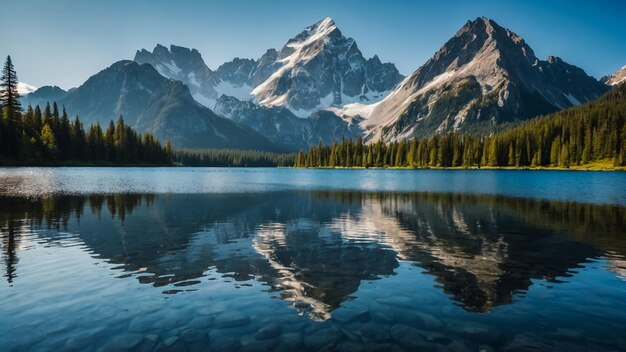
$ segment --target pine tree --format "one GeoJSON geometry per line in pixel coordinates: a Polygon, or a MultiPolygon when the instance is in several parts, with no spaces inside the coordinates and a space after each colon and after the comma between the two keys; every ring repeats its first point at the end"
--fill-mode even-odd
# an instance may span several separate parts
{"type": "Polygon", "coordinates": [[[18,153],[21,142],[21,105],[19,101],[19,96],[17,88],[18,81],[16,73],[10,56],[7,56],[0,80],[0,147],[3,153],[11,157],[16,157],[18,153]]]}
{"type": "Polygon", "coordinates": [[[489,147],[488,165],[491,166],[498,166],[498,146],[497,142],[495,138],[492,138],[491,143],[489,147]]]}
{"type": "Polygon", "coordinates": [[[509,144],[508,157],[508,166],[514,166],[516,165],[515,156],[513,145],[514,144],[509,144]]]}
{"type": "Polygon", "coordinates": [[[6,117],[11,120],[17,122],[21,115],[22,110],[17,87],[18,85],[18,78],[10,56],[7,56],[2,73],[0,85],[0,107],[4,112],[6,117]]]}
{"type": "Polygon", "coordinates": [[[47,155],[53,159],[56,157],[57,149],[56,139],[53,132],[51,127],[46,123],[43,127],[41,133],[41,140],[42,144],[45,149],[47,155]]]}

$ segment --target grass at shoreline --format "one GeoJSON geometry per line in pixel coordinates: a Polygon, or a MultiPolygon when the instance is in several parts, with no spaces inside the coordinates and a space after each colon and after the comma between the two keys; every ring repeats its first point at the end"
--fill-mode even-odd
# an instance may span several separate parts
{"type": "MultiPolygon", "coordinates": [[[[411,166],[397,167],[297,167],[300,169],[325,169],[348,170],[432,170],[520,170],[545,171],[626,171],[626,166],[613,166],[613,162],[610,158],[581,165],[575,165],[568,168],[560,167],[549,167],[545,166],[537,167],[503,167],[485,166],[479,167],[475,166],[467,167],[462,166],[454,167],[412,167],[411,166]]],[[[5,160],[0,160],[0,167],[192,167],[175,163],[173,164],[145,164],[141,163],[129,164],[101,163],[69,161],[58,163],[30,163],[26,162],[18,163],[5,160]]],[[[278,166],[274,168],[297,168],[295,167],[284,167],[278,166]]],[[[229,166],[232,167],[247,167],[245,166],[229,166]]]]}
{"type": "Polygon", "coordinates": [[[550,167],[546,166],[534,167],[520,167],[500,166],[496,167],[492,166],[485,166],[479,167],[475,166],[469,167],[462,166],[454,167],[413,167],[409,166],[399,167],[372,167],[368,168],[364,167],[308,167],[308,169],[338,169],[355,170],[364,169],[383,170],[387,169],[392,170],[520,170],[543,171],[626,171],[626,166],[614,166],[612,159],[605,159],[581,165],[575,165],[568,168],[562,167],[550,167]]]}

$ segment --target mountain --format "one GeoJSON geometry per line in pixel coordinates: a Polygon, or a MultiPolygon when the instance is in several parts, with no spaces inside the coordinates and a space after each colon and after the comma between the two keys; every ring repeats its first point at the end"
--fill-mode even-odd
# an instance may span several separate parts
{"type": "MultiPolygon", "coordinates": [[[[553,56],[540,61],[521,37],[493,21],[483,17],[466,23],[434,56],[405,79],[392,63],[382,63],[378,56],[365,59],[354,39],[345,37],[332,19],[326,18],[310,26],[287,42],[280,50],[269,49],[258,59],[236,58],[213,70],[208,67],[197,50],[172,45],[168,48],[159,44],[151,51],[143,49],[136,52],[134,61],[121,61],[93,76],[81,86],[66,92],[57,87],[44,87],[24,97],[22,101],[40,104],[53,100],[65,104],[71,113],[77,113],[88,122],[124,115],[137,130],[151,132],[162,138],[170,138],[180,147],[230,147],[264,149],[270,148],[306,149],[309,145],[363,137],[368,141],[392,141],[452,131],[488,134],[508,123],[514,123],[592,100],[610,88],[589,76],[581,69],[553,56]]],[[[623,72],[605,79],[610,84],[623,79],[623,72]]]]}
{"type": "Polygon", "coordinates": [[[626,83],[626,65],[621,68],[621,69],[610,75],[602,77],[601,80],[604,83],[608,85],[613,86],[623,83],[626,83]]]}
{"type": "Polygon", "coordinates": [[[22,96],[26,95],[35,91],[36,89],[37,91],[37,87],[31,85],[24,82],[18,82],[17,86],[18,94],[22,96]]]}
{"type": "Polygon", "coordinates": [[[189,86],[195,100],[212,109],[221,95],[233,96],[242,101],[254,99],[261,106],[270,108],[284,106],[300,117],[306,117],[316,110],[333,106],[341,106],[352,102],[372,103],[381,99],[403,78],[393,64],[381,62],[377,55],[369,59],[365,59],[353,39],[344,37],[331,18],[327,18],[309,27],[286,43],[280,51],[269,49],[258,60],[237,58],[225,63],[213,71],[207,67],[197,50],[184,48],[172,45],[169,50],[160,44],[151,52],[144,49],[137,51],[134,61],[141,63],[148,63],[155,67],[159,73],[165,77],[179,80],[189,86]]]}
{"type": "Polygon", "coordinates": [[[207,67],[197,50],[171,45],[169,49],[159,44],[151,52],[144,49],[136,52],[134,62],[151,64],[162,76],[180,81],[189,86],[195,100],[214,111],[219,115],[251,128],[274,142],[293,149],[301,148],[306,149],[310,144],[327,143],[344,138],[356,138],[362,135],[362,131],[355,119],[338,117],[333,109],[340,109],[346,104],[357,102],[370,103],[380,100],[403,78],[393,64],[381,62],[378,56],[365,60],[354,40],[343,36],[332,19],[327,18],[309,27],[286,43],[280,51],[269,49],[258,60],[237,58],[223,64],[213,71],[207,67]]]}
{"type": "Polygon", "coordinates": [[[332,19],[326,18],[309,27],[286,43],[280,51],[266,53],[268,66],[277,68],[267,79],[255,86],[252,93],[261,106],[285,106],[302,118],[321,107],[340,106],[354,102],[375,102],[383,98],[402,78],[395,66],[389,63],[383,64],[377,56],[365,60],[354,39],[344,37],[332,19]]]}
{"type": "Polygon", "coordinates": [[[401,83],[380,103],[355,111],[369,117],[360,124],[366,131],[367,139],[371,141],[377,140],[390,141],[429,135],[453,130],[488,133],[498,124],[528,119],[538,115],[552,112],[597,98],[607,90],[606,85],[589,76],[581,69],[565,62],[559,58],[551,56],[545,61],[539,60],[522,38],[508,29],[502,27],[492,20],[483,17],[466,23],[434,56],[401,83]]]}
{"type": "Polygon", "coordinates": [[[38,105],[43,106],[49,102],[60,101],[66,96],[68,92],[57,86],[44,86],[26,94],[22,95],[21,102],[24,107],[30,104],[33,106],[38,105]]]}
{"type": "MultiPolygon", "coordinates": [[[[181,82],[163,77],[153,66],[125,60],[117,62],[88,79],[85,83],[56,100],[59,104],[63,104],[71,114],[77,114],[86,125],[99,121],[104,124],[122,114],[128,124],[140,132],[150,132],[163,141],[170,139],[176,147],[205,148],[232,148],[265,150],[274,148],[273,144],[265,138],[252,130],[241,126],[225,118],[218,116],[209,109],[196,102],[192,97],[189,88],[181,82]]],[[[26,97],[43,95],[41,89],[26,97]]],[[[53,87],[46,90],[59,91],[53,87]]]]}
{"type": "Polygon", "coordinates": [[[251,128],[276,144],[282,146],[286,149],[296,150],[301,149],[306,150],[311,145],[315,145],[319,143],[328,144],[343,139],[355,139],[362,135],[358,123],[350,124],[331,112],[322,110],[314,112],[306,119],[300,118],[284,107],[262,107],[251,101],[242,101],[230,96],[222,95],[217,101],[214,107],[214,111],[221,116],[227,117],[240,124],[251,128]]]}
{"type": "Polygon", "coordinates": [[[219,82],[214,71],[208,68],[197,50],[171,45],[169,50],[158,43],[151,53],[144,49],[136,51],[134,61],[140,64],[148,63],[154,67],[162,76],[180,81],[188,86],[194,99],[202,104],[211,105],[211,102],[217,98],[217,94],[215,87],[219,82]]]}
{"type": "Polygon", "coordinates": [[[194,99],[203,105],[212,109],[220,96],[225,95],[237,98],[242,101],[252,100],[255,96],[251,95],[254,86],[269,77],[275,68],[276,51],[272,48],[258,60],[237,58],[223,64],[214,71],[207,67],[198,50],[171,45],[169,49],[158,43],[152,52],[145,49],[138,50],[133,61],[142,64],[146,63],[152,65],[162,76],[180,81],[189,87],[194,99]]]}

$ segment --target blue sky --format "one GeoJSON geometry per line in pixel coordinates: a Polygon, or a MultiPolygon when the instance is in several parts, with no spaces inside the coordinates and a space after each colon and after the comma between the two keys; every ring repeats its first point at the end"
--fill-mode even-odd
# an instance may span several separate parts
{"type": "Polygon", "coordinates": [[[381,60],[394,62],[403,74],[410,74],[434,54],[467,20],[484,15],[521,35],[541,59],[553,54],[597,77],[613,72],[626,64],[626,0],[567,1],[520,1],[378,1],[368,0],[320,1],[272,0],[186,1],[138,0],[131,1],[27,0],[18,1],[0,0],[3,13],[0,23],[0,56],[10,54],[13,58],[20,80],[38,86],[53,84],[68,88],[79,85],[90,76],[118,60],[132,59],[136,50],[143,48],[152,49],[156,43],[181,45],[198,49],[209,67],[213,69],[234,57],[257,58],[269,48],[280,48],[286,41],[307,26],[327,16],[332,17],[345,35],[354,38],[366,57],[378,54],[381,60]]]}

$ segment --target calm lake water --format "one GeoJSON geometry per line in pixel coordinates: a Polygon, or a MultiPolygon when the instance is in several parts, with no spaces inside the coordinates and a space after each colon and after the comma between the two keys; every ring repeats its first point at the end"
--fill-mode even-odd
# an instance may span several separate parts
{"type": "Polygon", "coordinates": [[[0,168],[0,351],[25,350],[202,350],[231,351],[260,350],[299,351],[335,350],[548,351],[626,350],[626,173],[582,172],[240,169],[173,168],[0,168]]]}

